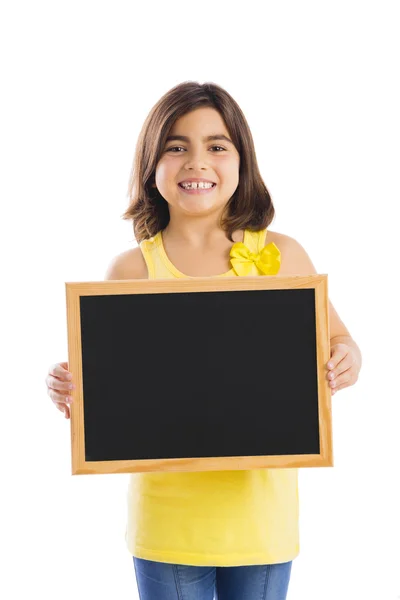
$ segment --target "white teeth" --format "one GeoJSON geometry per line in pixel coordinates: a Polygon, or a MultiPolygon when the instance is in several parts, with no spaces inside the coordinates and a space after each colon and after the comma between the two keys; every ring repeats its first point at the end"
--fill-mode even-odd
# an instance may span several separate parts
{"type": "Polygon", "coordinates": [[[205,182],[191,182],[187,183],[183,183],[180,185],[186,189],[196,189],[198,188],[203,189],[207,189],[213,187],[214,184],[205,182]]]}

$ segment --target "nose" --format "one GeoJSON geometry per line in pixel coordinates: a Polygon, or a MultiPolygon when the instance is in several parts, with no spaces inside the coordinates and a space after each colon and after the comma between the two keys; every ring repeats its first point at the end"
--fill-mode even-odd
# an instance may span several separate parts
{"type": "Polygon", "coordinates": [[[185,163],[185,168],[190,169],[194,169],[207,168],[207,162],[205,152],[201,150],[196,151],[192,150],[192,151],[187,153],[187,159],[185,163]]]}

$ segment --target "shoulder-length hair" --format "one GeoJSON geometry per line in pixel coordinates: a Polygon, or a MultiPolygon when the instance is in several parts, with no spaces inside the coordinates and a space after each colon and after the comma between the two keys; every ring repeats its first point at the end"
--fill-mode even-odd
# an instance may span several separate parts
{"type": "Polygon", "coordinates": [[[171,128],[178,119],[188,113],[201,107],[212,107],[220,113],[240,157],[239,180],[238,186],[228,202],[221,217],[220,227],[227,233],[228,239],[233,242],[232,233],[237,230],[246,229],[258,231],[269,226],[275,216],[275,211],[270,194],[259,172],[253,140],[249,126],[238,104],[224,89],[213,83],[202,83],[187,81],[173,87],[155,104],[146,118],[138,138],[128,188],[129,206],[122,216],[123,220],[133,220],[134,235],[138,243],[153,236],[166,227],[170,219],[168,203],[154,186],[156,166],[161,157],[165,142],[171,128]]]}

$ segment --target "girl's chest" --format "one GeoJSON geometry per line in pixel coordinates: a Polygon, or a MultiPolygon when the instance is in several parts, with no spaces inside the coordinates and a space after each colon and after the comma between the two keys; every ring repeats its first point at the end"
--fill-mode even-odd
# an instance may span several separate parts
{"type": "Polygon", "coordinates": [[[208,251],[199,251],[184,249],[174,248],[168,248],[168,257],[178,271],[187,276],[192,277],[208,277],[221,275],[226,273],[232,269],[230,261],[230,246],[218,248],[208,251]]]}

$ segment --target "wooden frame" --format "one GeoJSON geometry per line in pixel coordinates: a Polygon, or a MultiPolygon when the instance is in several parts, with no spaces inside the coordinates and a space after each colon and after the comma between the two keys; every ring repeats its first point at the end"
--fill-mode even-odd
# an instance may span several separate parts
{"type": "Polygon", "coordinates": [[[280,275],[264,277],[241,277],[143,280],[127,280],[92,282],[72,282],[66,283],[69,370],[73,373],[75,386],[74,400],[71,406],[71,440],[72,474],[145,472],[143,471],[185,471],[240,470],[266,468],[291,468],[319,466],[333,466],[331,399],[331,392],[326,376],[326,365],[330,357],[330,349],[327,275],[294,276],[286,277],[280,275]],[[314,288],[315,294],[318,400],[318,411],[320,442],[320,454],[269,456],[217,457],[103,461],[85,461],[84,432],[83,384],[81,345],[80,299],[83,296],[164,293],[283,289],[291,289],[314,288]]]}

